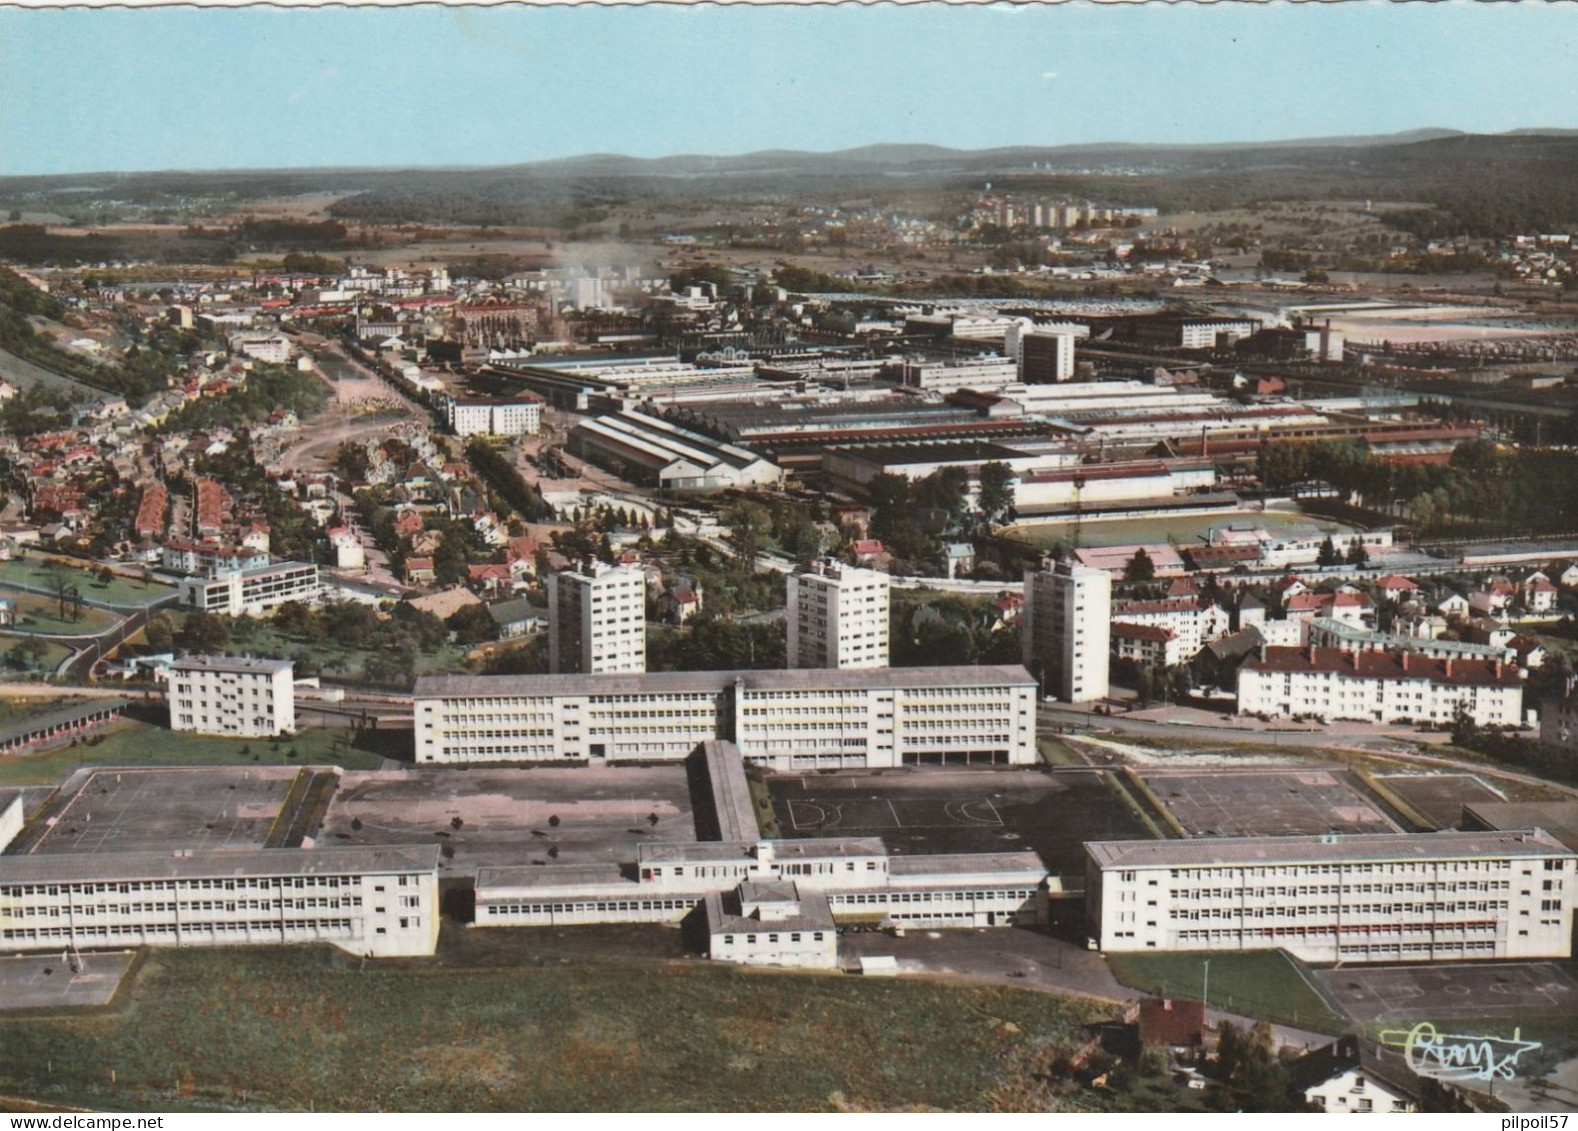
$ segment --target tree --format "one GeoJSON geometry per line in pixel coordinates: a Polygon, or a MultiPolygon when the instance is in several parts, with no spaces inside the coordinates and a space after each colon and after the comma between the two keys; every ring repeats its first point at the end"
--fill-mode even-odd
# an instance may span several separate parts
{"type": "Polygon", "coordinates": [[[981,466],[978,499],[978,509],[987,522],[1011,521],[1013,514],[1015,473],[1009,465],[998,461],[990,461],[981,466]]]}
{"type": "Polygon", "coordinates": [[[1138,549],[1125,566],[1124,575],[1124,580],[1130,582],[1145,582],[1153,580],[1155,576],[1155,569],[1154,562],[1143,547],[1138,549]]]}
{"type": "Polygon", "coordinates": [[[97,572],[96,577],[100,587],[107,587],[114,579],[114,572],[107,566],[103,566],[97,572]]]}
{"type": "Polygon", "coordinates": [[[1360,538],[1356,536],[1350,542],[1346,558],[1347,564],[1361,568],[1367,566],[1369,562],[1369,555],[1360,538]]]}
{"type": "Polygon", "coordinates": [[[1341,557],[1335,546],[1332,538],[1329,534],[1323,541],[1318,551],[1316,563],[1320,568],[1326,568],[1337,564],[1341,561],[1341,557]]]}
{"type": "Polygon", "coordinates": [[[170,618],[162,612],[149,618],[145,626],[145,639],[148,646],[155,653],[169,652],[173,645],[174,631],[170,618]]]}
{"type": "Polygon", "coordinates": [[[222,652],[229,642],[229,629],[223,618],[204,612],[189,613],[174,642],[185,651],[199,654],[222,652]]]}

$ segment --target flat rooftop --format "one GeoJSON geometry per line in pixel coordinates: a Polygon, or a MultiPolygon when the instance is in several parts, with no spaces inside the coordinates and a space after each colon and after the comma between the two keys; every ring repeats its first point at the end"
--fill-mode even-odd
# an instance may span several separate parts
{"type": "Polygon", "coordinates": [[[1578,801],[1526,802],[1491,801],[1474,801],[1463,806],[1463,818],[1470,828],[1481,827],[1497,830],[1536,828],[1546,832],[1569,848],[1578,848],[1578,801]]]}
{"type": "Polygon", "coordinates": [[[1139,867],[1202,867],[1244,864],[1410,862],[1505,857],[1578,855],[1547,832],[1534,829],[1514,832],[1451,832],[1279,837],[1254,837],[1196,840],[1091,842],[1086,846],[1092,860],[1104,868],[1139,867]]]}
{"type": "Polygon", "coordinates": [[[25,838],[31,845],[17,848],[35,855],[119,854],[187,849],[205,852],[264,848],[298,779],[314,771],[296,766],[201,767],[167,767],[85,768],[72,774],[50,800],[44,821],[25,838]]]}
{"type": "Polygon", "coordinates": [[[436,870],[439,860],[439,846],[306,849],[272,849],[191,854],[144,852],[96,855],[0,856],[0,883],[24,884],[153,880],[232,879],[260,877],[392,873],[436,870]]]}
{"type": "Polygon", "coordinates": [[[673,764],[589,768],[582,766],[557,766],[490,768],[423,767],[394,771],[345,771],[316,838],[320,844],[363,845],[427,843],[444,847],[444,875],[471,875],[488,868],[620,864],[635,860],[640,847],[657,842],[693,844],[697,837],[691,786],[685,765],[673,764]]]}
{"type": "Polygon", "coordinates": [[[963,665],[953,666],[842,670],[808,669],[769,671],[665,672],[622,674],[499,675],[495,676],[441,675],[418,677],[413,693],[414,699],[454,699],[500,697],[539,697],[700,693],[720,693],[737,683],[751,690],[769,691],[862,688],[884,689],[971,686],[1034,685],[1035,681],[1022,665],[963,665]]]}
{"type": "Polygon", "coordinates": [[[180,658],[171,665],[172,670],[210,671],[243,674],[272,674],[293,669],[293,661],[272,659],[210,655],[197,655],[180,658]]]}

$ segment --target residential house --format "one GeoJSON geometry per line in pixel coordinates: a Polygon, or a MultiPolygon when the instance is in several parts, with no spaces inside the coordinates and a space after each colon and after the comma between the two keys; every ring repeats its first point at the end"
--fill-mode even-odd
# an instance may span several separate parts
{"type": "Polygon", "coordinates": [[[1311,1106],[1327,1112],[1375,1113],[1417,1113],[1424,1091],[1422,1082],[1400,1055],[1388,1052],[1368,1041],[1350,1034],[1327,1046],[1313,1050],[1290,1065],[1289,1071],[1294,1087],[1311,1106]]]}
{"type": "Polygon", "coordinates": [[[1531,613],[1539,614],[1551,612],[1555,607],[1555,601],[1557,594],[1557,587],[1544,572],[1536,571],[1521,582],[1524,606],[1531,613]]]}
{"type": "Polygon", "coordinates": [[[943,554],[947,577],[952,579],[970,573],[974,568],[976,558],[974,545],[966,542],[945,544],[943,554]]]}
{"type": "Polygon", "coordinates": [[[509,600],[491,603],[486,607],[496,626],[500,639],[510,639],[519,637],[537,628],[542,621],[526,598],[522,597],[509,600]]]}
{"type": "Polygon", "coordinates": [[[701,587],[675,586],[662,594],[658,599],[658,614],[676,625],[684,625],[694,618],[702,609],[701,587]]]}
{"type": "Polygon", "coordinates": [[[493,594],[513,589],[514,576],[507,565],[502,563],[470,564],[467,571],[467,584],[472,588],[486,594],[493,594]]]}
{"type": "Polygon", "coordinates": [[[404,566],[404,579],[407,584],[412,585],[430,584],[436,581],[434,559],[430,557],[411,557],[406,559],[404,566]]]}
{"type": "Polygon", "coordinates": [[[1469,613],[1471,607],[1468,598],[1460,593],[1451,592],[1435,606],[1437,612],[1450,619],[1466,617],[1469,613]]]}
{"type": "Polygon", "coordinates": [[[1375,584],[1377,592],[1382,599],[1400,603],[1413,597],[1419,590],[1419,586],[1412,579],[1396,574],[1390,574],[1377,579],[1375,584]]]}

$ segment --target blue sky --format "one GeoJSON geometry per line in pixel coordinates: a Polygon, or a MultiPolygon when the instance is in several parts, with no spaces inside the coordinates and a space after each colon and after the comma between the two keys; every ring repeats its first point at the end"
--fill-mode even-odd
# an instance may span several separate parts
{"type": "Polygon", "coordinates": [[[0,174],[149,169],[365,165],[499,164],[599,151],[651,156],[790,148],[828,150],[876,142],[924,142],[963,147],[1103,141],[1204,142],[1383,132],[1435,126],[1490,132],[1529,126],[1578,127],[1578,4],[1377,3],[1342,4],[920,7],[448,9],[0,10],[0,174]]]}

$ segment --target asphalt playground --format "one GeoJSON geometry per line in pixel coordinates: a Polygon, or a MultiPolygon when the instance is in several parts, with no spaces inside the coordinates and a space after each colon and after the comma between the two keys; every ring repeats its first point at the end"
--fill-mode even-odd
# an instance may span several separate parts
{"type": "Polygon", "coordinates": [[[1537,1017],[1570,1016],[1578,1011],[1578,983],[1564,966],[1551,962],[1494,963],[1417,965],[1390,967],[1345,967],[1316,971],[1316,976],[1326,985],[1330,997],[1357,1022],[1439,1022],[1472,1018],[1496,1019],[1511,1022],[1537,1017]]]}
{"type": "Polygon", "coordinates": [[[1401,831],[1361,789],[1346,769],[1310,768],[1191,770],[1146,769],[1138,772],[1141,779],[1191,836],[1208,837],[1320,835],[1327,833],[1391,833],[1401,831]]]}

